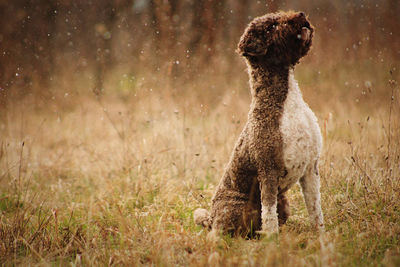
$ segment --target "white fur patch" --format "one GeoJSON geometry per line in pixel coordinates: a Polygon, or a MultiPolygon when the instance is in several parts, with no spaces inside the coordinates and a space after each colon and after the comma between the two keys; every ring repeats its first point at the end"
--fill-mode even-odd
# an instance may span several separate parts
{"type": "Polygon", "coordinates": [[[319,126],[315,115],[309,107],[304,101],[299,87],[296,80],[294,79],[293,70],[291,70],[289,76],[289,88],[287,97],[284,104],[284,108],[280,128],[283,140],[283,151],[284,163],[288,174],[278,182],[281,189],[289,188],[309,171],[314,171],[314,167],[318,159],[322,149],[322,138],[319,126]]]}
{"type": "Polygon", "coordinates": [[[277,207],[275,202],[273,206],[267,207],[263,205],[262,206],[262,211],[261,215],[262,219],[262,232],[270,234],[273,233],[278,233],[279,231],[278,224],[277,207]]]}
{"type": "Polygon", "coordinates": [[[193,215],[195,223],[202,226],[206,227],[210,226],[210,217],[209,212],[205,209],[198,208],[200,209],[196,209],[193,215]]]}

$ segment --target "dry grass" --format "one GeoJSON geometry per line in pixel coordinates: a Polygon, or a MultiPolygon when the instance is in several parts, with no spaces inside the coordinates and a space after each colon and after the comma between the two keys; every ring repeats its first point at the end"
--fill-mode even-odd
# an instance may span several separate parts
{"type": "Polygon", "coordinates": [[[292,215],[278,237],[258,240],[247,240],[225,236],[217,243],[207,242],[205,230],[193,224],[192,211],[199,206],[208,207],[215,187],[222,173],[235,140],[244,124],[249,102],[244,71],[232,84],[204,82],[194,82],[165,90],[164,86],[147,83],[124,84],[126,76],[121,78],[120,90],[106,95],[99,101],[93,96],[70,90],[68,95],[55,93],[55,100],[47,100],[45,108],[36,108],[29,98],[10,106],[1,121],[0,152],[0,263],[6,265],[155,265],[170,266],[179,265],[322,266],[356,266],[375,265],[398,266],[400,262],[400,114],[398,74],[389,75],[389,68],[379,65],[373,70],[341,66],[333,71],[329,68],[317,68],[306,61],[296,74],[306,98],[318,116],[325,140],[324,152],[320,167],[322,179],[322,201],[326,222],[326,235],[319,238],[310,227],[299,187],[292,189],[289,194],[292,215]]]}

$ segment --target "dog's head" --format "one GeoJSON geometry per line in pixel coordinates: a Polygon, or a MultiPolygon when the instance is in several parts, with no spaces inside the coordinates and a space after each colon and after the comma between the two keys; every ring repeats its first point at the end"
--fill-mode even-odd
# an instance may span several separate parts
{"type": "Polygon", "coordinates": [[[289,66],[294,65],[298,62],[300,58],[307,54],[311,46],[314,29],[307,19],[306,15],[302,12],[281,12],[269,14],[256,18],[250,23],[241,37],[237,48],[238,53],[245,57],[251,62],[258,63],[256,62],[272,65],[280,65],[289,66]]]}

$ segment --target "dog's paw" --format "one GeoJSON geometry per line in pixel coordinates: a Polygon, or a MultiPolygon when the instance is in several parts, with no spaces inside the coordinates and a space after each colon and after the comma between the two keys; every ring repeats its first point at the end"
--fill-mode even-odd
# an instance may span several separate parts
{"type": "Polygon", "coordinates": [[[263,230],[259,231],[265,234],[272,234],[279,233],[279,226],[278,217],[275,211],[266,209],[263,208],[262,213],[262,229],[263,230]]]}

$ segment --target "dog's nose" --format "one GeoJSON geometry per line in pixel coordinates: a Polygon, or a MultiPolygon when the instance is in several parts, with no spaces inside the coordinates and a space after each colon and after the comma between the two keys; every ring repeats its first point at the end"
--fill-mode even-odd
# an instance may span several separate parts
{"type": "Polygon", "coordinates": [[[299,12],[298,17],[304,17],[305,15],[305,13],[303,12],[299,12]]]}

